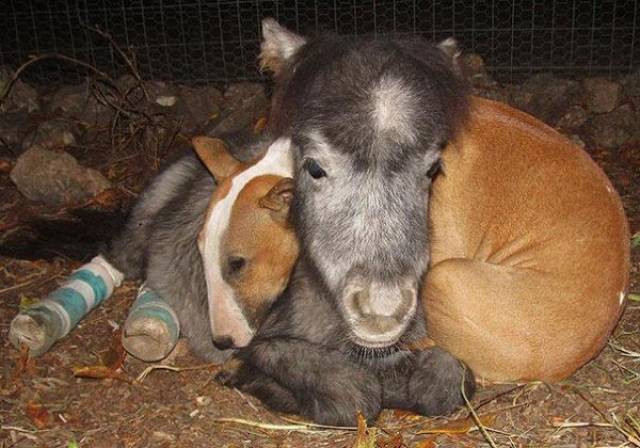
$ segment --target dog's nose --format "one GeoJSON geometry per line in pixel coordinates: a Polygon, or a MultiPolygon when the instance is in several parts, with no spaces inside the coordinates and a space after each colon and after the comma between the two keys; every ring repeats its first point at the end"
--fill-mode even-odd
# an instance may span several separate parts
{"type": "Polygon", "coordinates": [[[231,337],[227,336],[216,336],[212,338],[213,345],[218,349],[221,350],[226,350],[236,348],[234,343],[231,337]]]}

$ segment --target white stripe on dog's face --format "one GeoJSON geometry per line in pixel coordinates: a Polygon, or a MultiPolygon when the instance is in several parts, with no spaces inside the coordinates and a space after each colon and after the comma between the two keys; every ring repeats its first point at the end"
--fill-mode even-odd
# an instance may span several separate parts
{"type": "Polygon", "coordinates": [[[209,212],[198,242],[199,248],[203,261],[208,294],[209,316],[211,332],[213,336],[230,336],[236,346],[245,346],[251,339],[254,332],[239,306],[232,287],[224,279],[222,273],[222,262],[221,258],[223,237],[229,225],[233,206],[244,187],[254,178],[265,175],[277,175],[291,178],[293,171],[289,139],[281,138],[270,145],[264,157],[255,164],[219,185],[217,189],[228,188],[226,195],[221,198],[214,199],[210,205],[209,212]]]}

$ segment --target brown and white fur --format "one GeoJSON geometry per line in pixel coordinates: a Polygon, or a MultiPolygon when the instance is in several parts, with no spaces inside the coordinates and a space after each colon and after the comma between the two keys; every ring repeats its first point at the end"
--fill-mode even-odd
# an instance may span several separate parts
{"type": "Polygon", "coordinates": [[[288,149],[277,143],[277,168],[272,171],[268,140],[256,141],[253,152],[267,152],[264,159],[242,163],[230,155],[221,141],[200,136],[192,142],[201,160],[193,155],[188,155],[177,161],[156,177],[137,202],[122,233],[113,240],[107,254],[110,261],[129,278],[139,278],[168,302],[179,318],[182,334],[196,354],[207,360],[220,362],[228,358],[236,347],[247,343],[266,311],[285,286],[298,251],[298,245],[288,219],[292,181],[276,173],[287,174],[288,149]],[[219,222],[234,222],[234,226],[219,225],[215,231],[204,227],[212,213],[220,216],[218,212],[221,203],[232,204],[219,222]],[[203,270],[203,255],[211,269],[203,270]],[[211,260],[212,253],[217,253],[217,259],[211,260]],[[227,197],[233,190],[233,200],[227,197]]]}

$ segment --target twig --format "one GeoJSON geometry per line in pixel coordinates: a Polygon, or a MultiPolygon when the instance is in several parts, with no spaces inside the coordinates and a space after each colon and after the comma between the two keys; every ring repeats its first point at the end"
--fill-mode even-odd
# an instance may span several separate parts
{"type": "Polygon", "coordinates": [[[0,103],[4,102],[8,96],[13,86],[23,71],[35,63],[47,59],[57,59],[76,64],[81,66],[91,71],[103,79],[111,80],[110,76],[89,63],[58,53],[47,53],[40,55],[31,57],[28,61],[24,63],[16,70],[1,96],[0,103]]]}
{"type": "Polygon", "coordinates": [[[246,426],[270,430],[292,431],[303,432],[322,432],[331,430],[346,431],[356,431],[357,427],[346,427],[325,425],[321,425],[312,423],[290,424],[276,424],[259,422],[236,418],[216,418],[213,422],[224,423],[234,423],[246,426]]]}
{"type": "Polygon", "coordinates": [[[144,94],[147,101],[149,98],[148,92],[144,86],[142,78],[139,73],[134,62],[130,58],[117,44],[111,35],[107,32],[102,30],[97,26],[91,27],[81,22],[81,25],[95,32],[105,39],[109,41],[113,48],[118,52],[129,68],[133,76],[137,79],[144,94]]]}
{"type": "Polygon", "coordinates": [[[210,364],[204,364],[195,366],[175,367],[177,366],[164,365],[160,364],[152,365],[144,369],[141,373],[136,379],[137,382],[142,383],[147,376],[154,370],[167,370],[177,372],[197,370],[206,369],[213,367],[217,367],[218,364],[210,364]]]}
{"type": "Polygon", "coordinates": [[[461,392],[466,405],[469,410],[474,421],[485,439],[489,444],[493,448],[498,448],[495,442],[476,413],[467,396],[465,390],[466,367],[463,363],[463,372],[461,386],[461,392]]]}
{"type": "Polygon", "coordinates": [[[582,399],[591,407],[607,422],[614,428],[626,437],[628,441],[635,446],[640,447],[640,439],[639,439],[624,428],[620,423],[616,415],[612,414],[611,419],[594,403],[586,397],[584,395],[579,389],[574,387],[575,393],[582,399]]]}
{"type": "Polygon", "coordinates": [[[553,422],[552,425],[553,427],[562,429],[569,428],[597,427],[613,428],[615,426],[609,423],[589,422],[558,422],[560,423],[553,422]]]}

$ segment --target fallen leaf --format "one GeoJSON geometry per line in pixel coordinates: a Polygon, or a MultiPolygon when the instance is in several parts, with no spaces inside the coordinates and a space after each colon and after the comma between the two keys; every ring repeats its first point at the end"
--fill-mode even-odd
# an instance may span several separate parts
{"type": "Polygon", "coordinates": [[[636,248],[640,247],[640,231],[637,231],[631,238],[631,247],[635,249],[636,248]]]}
{"type": "Polygon", "coordinates": [[[362,413],[358,412],[357,417],[357,426],[358,428],[356,438],[351,448],[376,448],[376,428],[368,428],[367,423],[362,413]]]}
{"type": "Polygon", "coordinates": [[[22,377],[26,374],[33,374],[35,371],[35,360],[29,356],[29,346],[22,344],[15,361],[15,365],[11,377],[11,381],[17,385],[22,385],[22,377]]]}
{"type": "Polygon", "coordinates": [[[111,345],[109,349],[103,354],[101,358],[102,364],[112,369],[112,370],[116,370],[122,367],[124,363],[126,356],[126,351],[122,343],[122,329],[113,332],[111,345]]]}
{"type": "Polygon", "coordinates": [[[39,429],[43,429],[47,427],[50,421],[50,415],[47,410],[44,406],[34,401],[30,401],[26,404],[25,411],[26,414],[35,426],[39,429]]]}
{"type": "Polygon", "coordinates": [[[414,447],[415,448],[436,448],[437,446],[433,439],[429,438],[430,439],[425,439],[418,442],[414,447]]]}
{"type": "MultiPolygon", "coordinates": [[[[416,434],[464,434],[477,427],[476,423],[473,418],[467,416],[467,418],[450,421],[445,425],[440,427],[424,429],[416,432],[416,434]]],[[[490,426],[494,424],[496,419],[496,414],[487,414],[479,417],[480,422],[484,426],[490,426]]]]}
{"type": "Polygon", "coordinates": [[[126,352],[121,342],[121,330],[113,332],[112,342],[110,347],[101,357],[101,364],[90,366],[73,367],[72,369],[74,376],[83,378],[102,379],[114,379],[133,384],[133,380],[119,370],[122,366],[126,357],[126,352]]]}
{"type": "Polygon", "coordinates": [[[394,417],[400,419],[407,419],[411,420],[416,419],[420,419],[424,418],[420,415],[408,410],[402,409],[394,409],[393,412],[394,417]]]}
{"type": "Polygon", "coordinates": [[[400,433],[396,433],[388,438],[384,438],[377,441],[376,448],[400,448],[403,446],[404,442],[402,435],[400,433]]]}
{"type": "Polygon", "coordinates": [[[69,441],[67,445],[67,448],[79,448],[79,445],[77,441],[73,440],[71,441],[69,441]]]}
{"type": "Polygon", "coordinates": [[[91,199],[90,203],[99,207],[102,209],[112,210],[117,208],[122,203],[123,199],[123,194],[119,189],[115,188],[110,188],[105,190],[104,190],[91,199]]]}
{"type": "Polygon", "coordinates": [[[24,294],[20,294],[19,310],[22,312],[34,305],[36,303],[40,302],[40,299],[35,297],[30,297],[24,294]]]}
{"type": "Polygon", "coordinates": [[[12,167],[11,163],[7,160],[3,159],[0,159],[0,173],[8,173],[11,171],[12,167]]]}
{"type": "Polygon", "coordinates": [[[640,302],[640,293],[628,293],[627,295],[627,299],[634,302],[640,302]]]}

